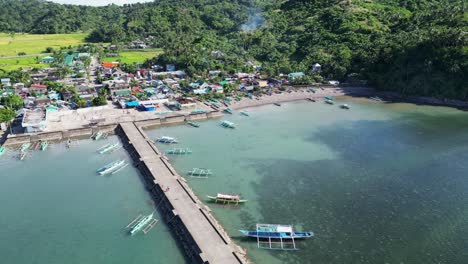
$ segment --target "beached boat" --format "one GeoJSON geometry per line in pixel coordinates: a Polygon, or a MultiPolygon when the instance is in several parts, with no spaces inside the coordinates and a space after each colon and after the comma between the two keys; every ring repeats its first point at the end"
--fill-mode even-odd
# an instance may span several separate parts
{"type": "Polygon", "coordinates": [[[230,128],[234,128],[236,127],[234,123],[229,121],[225,121],[227,120],[224,121],[220,124],[224,127],[230,128]]]}
{"type": "Polygon", "coordinates": [[[380,97],[376,96],[372,97],[369,97],[369,99],[380,102],[382,102],[382,99],[380,97]]]}
{"type": "Polygon", "coordinates": [[[48,147],[49,144],[48,141],[42,141],[41,144],[41,151],[45,151],[48,147]]]}
{"type": "Polygon", "coordinates": [[[312,98],[308,98],[308,100],[312,102],[316,102],[316,100],[312,98]]]}
{"type": "Polygon", "coordinates": [[[326,98],[325,103],[332,105],[334,104],[334,101],[332,100],[327,99],[326,98]]]}
{"type": "Polygon", "coordinates": [[[196,123],[188,121],[187,124],[193,127],[194,127],[198,128],[200,125],[196,123]]]}
{"type": "Polygon", "coordinates": [[[118,170],[121,167],[125,165],[125,160],[118,160],[104,166],[104,167],[99,168],[97,171],[98,174],[103,175],[111,173],[114,171],[118,170]]]}
{"type": "Polygon", "coordinates": [[[213,174],[210,169],[202,168],[193,168],[192,170],[188,172],[189,175],[193,177],[206,178],[210,175],[212,175],[213,174]]]}
{"type": "Polygon", "coordinates": [[[158,138],[156,141],[160,143],[170,144],[177,143],[178,143],[176,139],[171,137],[165,136],[161,136],[163,137],[158,138]]]}
{"type": "Polygon", "coordinates": [[[335,99],[333,97],[329,96],[328,96],[323,97],[327,100],[329,100],[333,101],[335,99]]]}
{"type": "Polygon", "coordinates": [[[130,234],[133,235],[138,232],[138,231],[143,230],[145,234],[149,231],[149,229],[144,227],[148,225],[152,225],[151,228],[157,223],[157,219],[156,221],[153,217],[153,213],[150,214],[145,216],[140,216],[127,226],[127,227],[131,227],[130,234]]]}
{"type": "Polygon", "coordinates": [[[1,156],[4,152],[5,154],[6,147],[4,146],[0,146],[0,154],[1,156]]]}
{"type": "Polygon", "coordinates": [[[246,200],[240,199],[240,196],[237,194],[226,194],[218,193],[217,196],[209,196],[207,195],[208,198],[211,202],[227,204],[235,204],[244,203],[248,201],[246,200]]]}
{"type": "Polygon", "coordinates": [[[350,109],[350,106],[347,104],[343,104],[339,106],[341,107],[339,108],[346,109],[350,109]]]}
{"type": "Polygon", "coordinates": [[[227,108],[223,110],[226,114],[227,113],[232,114],[233,113],[231,109],[229,108],[227,108]]]}
{"type": "Polygon", "coordinates": [[[165,153],[175,155],[181,155],[192,154],[192,150],[191,150],[188,148],[182,149],[184,148],[176,148],[169,150],[165,153]]]}
{"type": "Polygon", "coordinates": [[[282,106],[281,105],[280,103],[274,103],[274,105],[278,106],[282,106]]]}
{"type": "Polygon", "coordinates": [[[156,111],[155,114],[158,115],[163,115],[168,114],[174,112],[172,111],[169,110],[165,111],[156,111]]]}
{"type": "Polygon", "coordinates": [[[206,110],[200,109],[195,109],[190,113],[195,114],[201,114],[206,113],[206,110]]]}
{"type": "Polygon", "coordinates": [[[24,160],[26,158],[27,152],[20,152],[18,156],[19,161],[20,160],[24,160]]]}
{"type": "Polygon", "coordinates": [[[240,114],[245,116],[249,116],[249,113],[245,111],[241,111],[240,114]]]}
{"type": "Polygon", "coordinates": [[[20,151],[23,152],[27,151],[30,147],[31,145],[31,143],[26,143],[22,144],[20,151]]]}
{"type": "Polygon", "coordinates": [[[102,148],[98,150],[99,154],[111,153],[112,152],[116,150],[120,145],[119,143],[115,143],[113,144],[109,144],[102,148]]]}
{"type": "Polygon", "coordinates": [[[313,232],[295,232],[291,225],[265,224],[256,224],[256,231],[238,230],[242,233],[247,236],[257,238],[257,242],[258,248],[272,249],[289,250],[297,250],[295,242],[295,239],[300,239],[309,238],[315,235],[313,232]]]}

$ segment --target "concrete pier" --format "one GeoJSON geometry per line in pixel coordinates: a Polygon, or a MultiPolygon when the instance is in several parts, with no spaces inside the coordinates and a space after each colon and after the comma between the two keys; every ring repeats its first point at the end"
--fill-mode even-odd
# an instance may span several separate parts
{"type": "Polygon", "coordinates": [[[176,173],[169,163],[160,153],[152,141],[148,139],[143,130],[132,122],[120,124],[117,128],[117,133],[121,138],[125,147],[142,175],[146,185],[165,221],[173,232],[184,251],[187,258],[191,263],[232,264],[246,263],[240,247],[234,244],[222,228],[211,215],[208,208],[200,202],[181,176],[176,173]]]}

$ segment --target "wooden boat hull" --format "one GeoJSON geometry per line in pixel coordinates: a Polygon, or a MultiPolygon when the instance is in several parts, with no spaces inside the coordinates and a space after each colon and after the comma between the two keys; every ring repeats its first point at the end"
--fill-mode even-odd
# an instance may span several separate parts
{"type": "Polygon", "coordinates": [[[215,197],[211,196],[207,196],[210,202],[221,203],[231,204],[235,204],[244,203],[248,201],[246,200],[237,200],[239,201],[234,200],[230,200],[222,199],[215,197]]]}

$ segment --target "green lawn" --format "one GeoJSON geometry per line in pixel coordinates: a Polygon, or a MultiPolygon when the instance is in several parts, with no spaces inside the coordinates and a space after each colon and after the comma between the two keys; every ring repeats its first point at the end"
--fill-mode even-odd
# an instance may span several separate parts
{"type": "MultiPolygon", "coordinates": [[[[49,67],[49,64],[43,64],[37,63],[36,57],[32,57],[12,58],[6,59],[0,57],[0,69],[7,71],[15,70],[21,68],[33,67],[38,68],[44,68],[49,67]]],[[[39,61],[40,61],[42,57],[40,55],[39,57],[39,61]]]]}
{"type": "Polygon", "coordinates": [[[142,63],[147,59],[153,58],[154,57],[163,52],[162,49],[145,49],[147,50],[142,50],[128,51],[120,52],[118,57],[106,57],[101,60],[102,62],[106,62],[119,61],[122,63],[142,63]]]}
{"type": "Polygon", "coordinates": [[[0,57],[9,56],[16,56],[20,52],[24,52],[27,54],[35,54],[42,53],[47,47],[51,47],[55,49],[66,46],[75,46],[81,43],[84,43],[84,40],[87,35],[86,33],[62,34],[21,34],[17,33],[12,36],[12,35],[5,33],[0,33],[0,57]]]}

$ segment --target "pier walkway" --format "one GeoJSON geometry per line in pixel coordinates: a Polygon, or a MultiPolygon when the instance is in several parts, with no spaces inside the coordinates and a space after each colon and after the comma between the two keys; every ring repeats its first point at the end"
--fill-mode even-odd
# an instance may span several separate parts
{"type": "Polygon", "coordinates": [[[159,191],[160,196],[164,196],[162,200],[166,199],[172,211],[167,211],[175,217],[179,217],[181,223],[178,228],[186,229],[189,234],[183,235],[178,235],[184,231],[174,231],[176,235],[183,236],[181,239],[183,246],[191,261],[203,263],[208,263],[215,264],[219,263],[228,264],[234,264],[245,263],[238,253],[239,247],[233,243],[207,211],[204,207],[193,194],[188,186],[183,181],[179,175],[169,168],[168,162],[164,160],[151,140],[149,140],[144,132],[132,122],[120,124],[121,131],[126,135],[122,137],[124,141],[128,139],[129,142],[123,142],[128,145],[127,150],[134,150],[133,156],[137,155],[140,163],[144,163],[146,174],[150,174],[154,180],[154,184],[163,190],[163,192],[159,191]],[[192,242],[197,245],[192,245],[192,242]]]}

